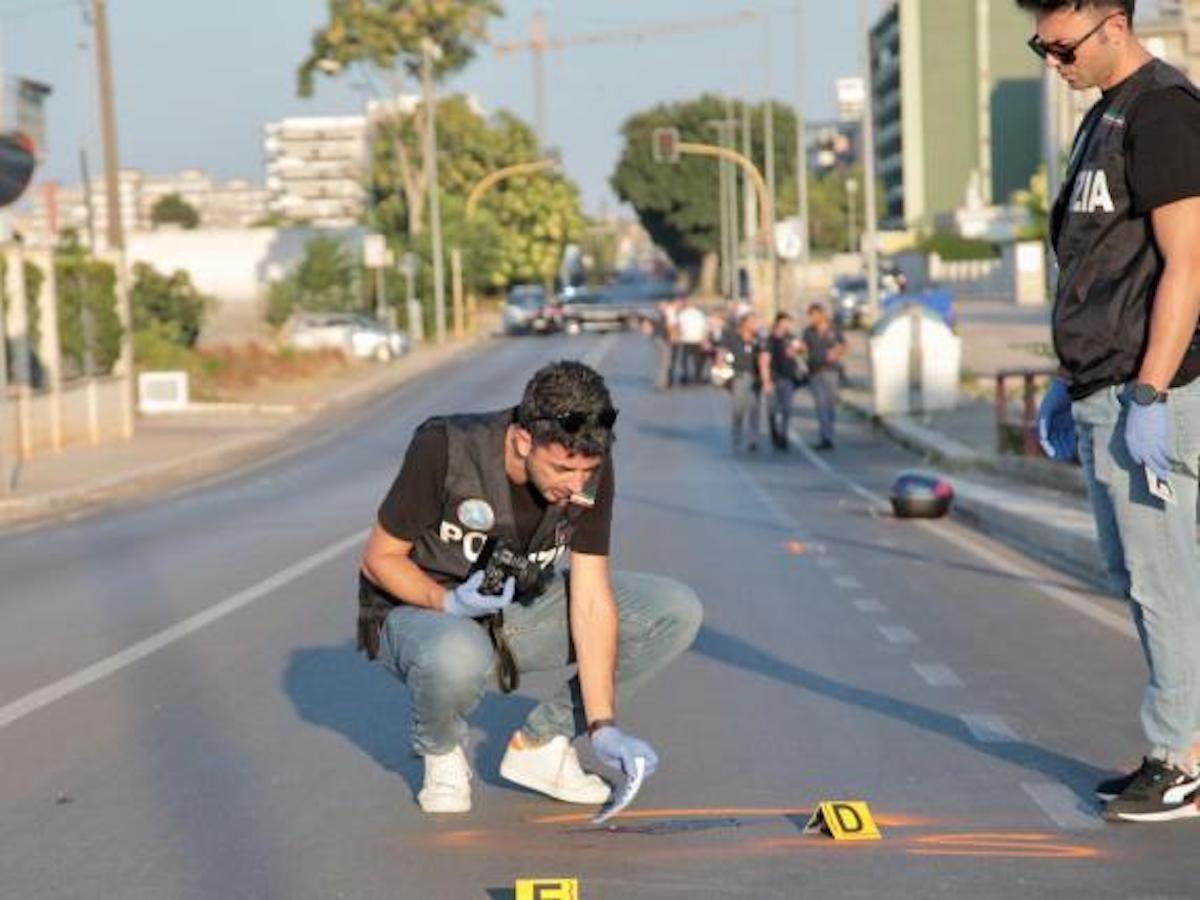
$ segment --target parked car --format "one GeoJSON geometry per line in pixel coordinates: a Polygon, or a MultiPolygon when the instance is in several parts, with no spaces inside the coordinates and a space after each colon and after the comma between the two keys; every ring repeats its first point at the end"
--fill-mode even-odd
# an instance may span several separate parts
{"type": "Polygon", "coordinates": [[[556,313],[552,303],[548,303],[544,287],[537,285],[518,285],[511,288],[503,311],[503,327],[505,333],[511,335],[535,333],[547,333],[556,327],[556,313]]]}
{"type": "Polygon", "coordinates": [[[573,296],[563,298],[563,329],[570,335],[586,330],[616,330],[637,328],[643,319],[653,316],[658,302],[675,296],[676,292],[672,283],[653,279],[623,277],[598,290],[576,292],[573,296]]]}
{"type": "MultiPolygon", "coordinates": [[[[868,302],[868,279],[863,276],[840,276],[835,279],[830,298],[834,322],[844,328],[857,328],[871,323],[865,322],[868,302]]],[[[903,291],[906,283],[905,276],[896,268],[882,268],[879,274],[879,294],[881,299],[903,291]]]]}
{"type": "Polygon", "coordinates": [[[297,313],[290,318],[284,329],[285,339],[288,345],[297,349],[337,349],[356,359],[371,359],[379,361],[388,361],[403,355],[411,349],[410,342],[406,335],[366,315],[351,313],[297,313]]]}

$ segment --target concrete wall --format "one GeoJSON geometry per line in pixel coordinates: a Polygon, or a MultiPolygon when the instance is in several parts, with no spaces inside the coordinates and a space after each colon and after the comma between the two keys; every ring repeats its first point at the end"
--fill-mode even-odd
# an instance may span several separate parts
{"type": "Polygon", "coordinates": [[[268,285],[283,278],[302,258],[306,244],[317,235],[335,237],[354,247],[357,256],[365,230],[360,228],[331,230],[304,227],[283,229],[233,229],[163,230],[128,235],[129,263],[144,262],[165,273],[187,270],[197,288],[219,300],[205,333],[234,333],[253,328],[262,319],[268,285]]]}

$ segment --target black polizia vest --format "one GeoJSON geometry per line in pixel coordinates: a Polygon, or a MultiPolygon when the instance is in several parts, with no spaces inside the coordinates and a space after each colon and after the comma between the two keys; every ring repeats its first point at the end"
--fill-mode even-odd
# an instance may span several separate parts
{"type": "MultiPolygon", "coordinates": [[[[1053,320],[1053,342],[1075,400],[1106,387],[1126,383],[1136,377],[1148,344],[1151,306],[1164,264],[1155,243],[1149,215],[1134,215],[1127,177],[1126,120],[1139,100],[1151,92],[1182,89],[1200,101],[1200,94],[1182,73],[1156,59],[1142,67],[1090,110],[1077,134],[1064,185],[1052,212],[1051,235],[1060,270],[1053,320]]],[[[1200,358],[1200,332],[1180,373],[1189,381],[1200,358]]]]}
{"type": "Polygon", "coordinates": [[[554,567],[569,547],[575,517],[582,511],[572,505],[562,509],[548,503],[533,536],[526,546],[518,537],[511,499],[511,485],[504,468],[506,430],[513,421],[513,410],[444,417],[429,420],[417,430],[444,425],[448,444],[447,474],[443,490],[442,512],[437,526],[416,538],[409,558],[439,583],[452,587],[465,580],[476,566],[487,539],[493,537],[516,552],[526,553],[537,564],[530,576],[517,586],[517,599],[527,601],[544,591],[553,577],[554,567]]]}

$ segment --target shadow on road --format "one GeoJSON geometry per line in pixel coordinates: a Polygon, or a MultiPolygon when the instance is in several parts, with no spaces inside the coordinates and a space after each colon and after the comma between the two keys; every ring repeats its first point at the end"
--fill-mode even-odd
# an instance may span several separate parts
{"type": "MultiPolygon", "coordinates": [[[[292,652],[283,680],[283,687],[304,722],[339,734],[387,770],[404,777],[415,796],[423,777],[423,762],[411,751],[410,712],[407,689],[379,666],[370,663],[356,651],[352,641],[337,645],[296,649],[292,652]]],[[[474,753],[476,772],[485,783],[509,785],[498,778],[498,767],[509,737],[536,703],[532,698],[518,694],[506,696],[489,691],[470,721],[473,730],[483,733],[474,753]]]]}
{"type": "Polygon", "coordinates": [[[955,717],[869,689],[853,686],[801,668],[758,648],[748,641],[703,626],[692,650],[718,662],[780,681],[838,702],[865,710],[958,742],[975,751],[1041,774],[1052,780],[1065,784],[1090,806],[1094,801],[1092,789],[1097,781],[1112,774],[1081,761],[1023,741],[1007,743],[984,743],[975,739],[962,721],[955,717]]]}

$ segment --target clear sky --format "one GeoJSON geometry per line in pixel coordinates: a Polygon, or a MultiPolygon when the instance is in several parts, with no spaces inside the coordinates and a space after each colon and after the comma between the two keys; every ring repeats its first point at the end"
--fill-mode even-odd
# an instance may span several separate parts
{"type": "MultiPolygon", "coordinates": [[[[355,111],[358,99],[345,84],[325,84],[311,101],[296,98],[294,72],[313,30],[324,21],[327,0],[108,0],[123,164],[157,174],[198,167],[220,178],[241,177],[262,181],[262,124],[287,115],[345,114],[355,111]]],[[[562,149],[568,173],[581,186],[589,213],[613,199],[606,183],[620,151],[619,127],[628,115],[659,101],[690,98],[708,90],[762,98],[767,82],[767,31],[759,24],[725,30],[555,52],[547,56],[549,140],[562,149]]],[[[8,74],[37,78],[54,86],[49,112],[49,157],[42,175],[72,184],[78,181],[78,147],[86,140],[94,172],[100,165],[92,56],[84,57],[77,45],[86,37],[77,0],[0,0],[3,66],[8,74]]],[[[728,15],[749,8],[771,10],[770,50],[772,94],[790,102],[795,96],[797,54],[792,0],[506,0],[506,17],[492,23],[492,38],[501,42],[525,36],[532,12],[543,10],[552,37],[728,15]]],[[[855,4],[849,0],[805,0],[807,26],[803,49],[809,117],[833,117],[835,78],[856,72],[855,4]]],[[[485,47],[476,62],[449,83],[449,89],[474,92],[487,109],[507,108],[532,121],[531,63],[525,54],[498,59],[485,47]]]]}

